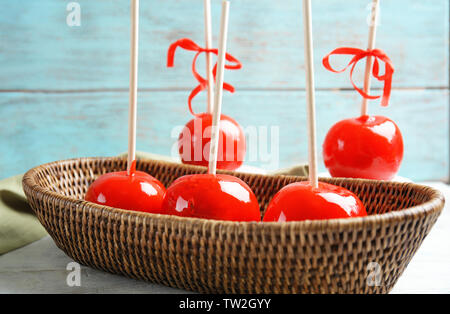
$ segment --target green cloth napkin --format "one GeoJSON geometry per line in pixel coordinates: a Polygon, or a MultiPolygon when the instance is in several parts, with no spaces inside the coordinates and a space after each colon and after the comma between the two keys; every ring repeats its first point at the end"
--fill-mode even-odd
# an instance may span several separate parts
{"type": "Polygon", "coordinates": [[[300,164],[291,167],[277,170],[269,173],[271,175],[276,175],[295,176],[302,176],[307,177],[309,174],[309,169],[307,164],[300,164]]]}
{"type": "MultiPolygon", "coordinates": [[[[0,181],[0,255],[10,251],[16,249],[43,238],[47,233],[33,213],[27,202],[26,198],[22,189],[22,180],[23,174],[0,181]]],[[[307,165],[296,165],[296,166],[269,173],[271,175],[287,175],[308,176],[307,165]]],[[[144,152],[136,152],[137,158],[146,159],[162,160],[172,162],[179,162],[179,159],[167,156],[144,152]]],[[[126,153],[119,156],[126,156],[126,153]]]]}
{"type": "Polygon", "coordinates": [[[34,215],[30,207],[27,202],[26,198],[22,189],[22,175],[20,175],[0,181],[0,255],[30,243],[42,238],[47,234],[45,230],[34,215]]]}

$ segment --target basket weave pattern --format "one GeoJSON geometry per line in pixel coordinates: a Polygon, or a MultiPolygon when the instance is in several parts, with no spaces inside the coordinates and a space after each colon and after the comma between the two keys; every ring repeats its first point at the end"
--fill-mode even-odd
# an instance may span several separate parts
{"type": "MultiPolygon", "coordinates": [[[[431,188],[412,184],[349,179],[326,179],[322,181],[346,187],[358,195],[366,206],[370,217],[335,220],[280,223],[245,223],[207,220],[132,212],[89,203],[82,199],[89,185],[102,173],[126,169],[126,160],[115,158],[83,158],[50,163],[30,170],[23,178],[23,187],[28,199],[38,218],[59,247],[69,256],[80,263],[109,272],[183,289],[208,293],[385,293],[389,292],[436,221],[444,205],[443,194],[431,188]],[[376,261],[381,267],[381,281],[379,285],[368,285],[368,264],[376,261]]],[[[272,196],[281,188],[289,183],[307,179],[302,177],[272,176],[232,173],[247,183],[256,194],[263,214],[272,196]]],[[[166,186],[181,175],[206,172],[204,168],[157,161],[138,161],[137,168],[154,176],[166,186]]]]}

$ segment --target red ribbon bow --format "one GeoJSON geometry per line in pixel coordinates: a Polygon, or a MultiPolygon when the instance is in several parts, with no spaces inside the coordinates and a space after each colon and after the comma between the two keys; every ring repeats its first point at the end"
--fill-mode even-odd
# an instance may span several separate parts
{"type": "Polygon", "coordinates": [[[359,93],[363,97],[367,99],[377,99],[382,96],[373,96],[369,95],[359,88],[356,85],[353,80],[353,72],[358,61],[364,58],[371,56],[375,58],[372,71],[372,75],[380,81],[384,81],[384,85],[382,101],[382,106],[388,106],[391,91],[392,81],[394,70],[392,62],[386,54],[381,49],[365,50],[354,48],[341,47],[334,50],[323,58],[323,65],[326,69],[335,73],[341,73],[348,69],[351,65],[350,75],[350,79],[353,86],[359,93]],[[330,55],[352,55],[354,56],[345,68],[341,70],[335,70],[330,66],[329,59],[330,55]],[[379,60],[385,63],[385,71],[384,75],[379,75],[379,61],[379,60]]]}
{"type": "MultiPolygon", "coordinates": [[[[202,91],[207,88],[208,81],[199,74],[196,70],[196,63],[198,56],[202,53],[212,53],[218,56],[218,49],[206,49],[199,46],[193,41],[187,38],[183,38],[176,41],[169,47],[167,59],[167,67],[173,67],[174,65],[175,52],[178,47],[191,51],[198,51],[194,57],[192,65],[192,72],[194,76],[199,83],[199,85],[193,89],[189,96],[188,100],[189,110],[194,116],[198,116],[192,111],[192,101],[195,96],[202,91]]],[[[227,53],[226,52],[226,60],[232,64],[225,64],[225,68],[234,70],[239,69],[243,66],[238,59],[227,53]]],[[[224,82],[223,85],[224,90],[234,93],[235,90],[233,86],[229,84],[224,82]]],[[[213,69],[213,74],[214,80],[216,79],[217,63],[216,63],[213,69]]]]}

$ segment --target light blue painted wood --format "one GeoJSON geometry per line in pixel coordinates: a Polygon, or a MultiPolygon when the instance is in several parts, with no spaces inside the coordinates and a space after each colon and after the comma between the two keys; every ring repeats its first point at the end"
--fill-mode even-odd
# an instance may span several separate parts
{"type": "MultiPolygon", "coordinates": [[[[0,127],[0,179],[21,172],[33,166],[53,160],[82,156],[114,155],[126,150],[128,65],[129,61],[129,18],[127,1],[95,1],[79,0],[82,11],[82,26],[71,28],[66,25],[66,6],[69,1],[47,0],[30,0],[14,1],[0,0],[0,113],[3,118],[0,127]],[[89,90],[120,89],[124,92],[115,92],[50,94],[10,93],[1,92],[9,89],[68,90],[89,90]]],[[[383,0],[377,42],[392,58],[396,67],[393,86],[416,89],[394,90],[390,108],[382,109],[373,103],[370,111],[387,115],[397,121],[404,134],[406,142],[405,160],[400,174],[417,180],[442,179],[448,174],[448,88],[448,73],[448,0],[383,0]]],[[[304,77],[300,1],[245,0],[232,2],[229,48],[244,64],[243,71],[226,72],[226,80],[234,84],[238,91],[236,96],[225,95],[225,110],[245,126],[280,126],[280,168],[306,160],[304,92],[290,90],[304,88],[304,77]]],[[[138,149],[168,155],[175,139],[170,136],[173,125],[183,125],[189,118],[186,107],[187,91],[195,85],[190,73],[191,53],[179,51],[174,69],[165,69],[165,51],[172,41],[187,36],[201,43],[203,39],[202,0],[149,0],[141,2],[141,38],[139,83],[141,88],[160,91],[140,93],[138,149]]],[[[347,0],[313,1],[317,87],[324,89],[349,87],[348,74],[336,75],[325,71],[320,65],[321,57],[337,46],[346,45],[365,47],[367,35],[366,19],[369,1],[347,0]]],[[[336,92],[331,90],[318,92],[319,143],[332,123],[358,112],[359,96],[354,92],[336,92]]],[[[213,0],[214,33],[217,33],[220,1],[213,0]]],[[[204,94],[196,103],[198,110],[204,107],[204,94]]],[[[260,161],[249,164],[269,167],[260,161]]],[[[204,68],[200,59],[199,69],[204,68]]]]}
{"type": "MultiPolygon", "coordinates": [[[[0,125],[0,179],[22,172],[41,163],[75,157],[116,155],[127,150],[127,108],[128,94],[124,92],[110,93],[79,93],[57,94],[0,93],[0,115],[3,119],[0,125]]],[[[399,174],[418,181],[443,179],[448,174],[448,92],[437,90],[397,91],[392,95],[391,107],[386,109],[371,103],[370,112],[388,116],[398,123],[405,140],[405,158],[399,174]]],[[[238,92],[234,95],[225,94],[223,112],[233,117],[245,128],[252,126],[278,126],[280,131],[279,154],[279,167],[285,167],[307,160],[305,97],[304,92],[279,92],[258,91],[254,92],[238,92]]],[[[138,149],[160,154],[169,154],[178,134],[171,137],[172,127],[184,125],[191,117],[188,113],[186,102],[187,92],[144,92],[139,94],[138,149]]],[[[358,115],[360,98],[353,92],[321,91],[317,95],[318,143],[322,142],[327,131],[337,120],[358,115]]],[[[271,164],[257,161],[249,164],[268,168],[271,164]]]]}
{"type": "MultiPolygon", "coordinates": [[[[53,0],[0,0],[0,73],[1,89],[39,89],[54,90],[71,89],[127,88],[128,82],[129,46],[129,1],[111,0],[107,1],[77,0],[81,5],[81,27],[67,27],[66,22],[66,6],[69,1],[53,0]]],[[[229,43],[229,51],[241,59],[244,65],[243,71],[227,72],[227,79],[241,89],[290,88],[304,88],[304,75],[302,43],[301,0],[246,0],[232,2],[229,43]]],[[[383,0],[381,10],[381,24],[378,30],[378,47],[383,48],[391,57],[396,67],[394,87],[433,87],[448,86],[448,0],[383,0]]],[[[170,43],[178,38],[188,36],[202,44],[203,38],[203,0],[148,0],[141,2],[141,33],[139,85],[143,88],[192,88],[195,84],[190,73],[191,52],[181,52],[177,55],[176,69],[165,69],[165,53],[170,43]]],[[[365,21],[369,11],[369,0],[327,0],[313,2],[317,86],[322,88],[337,87],[350,87],[347,75],[335,75],[324,70],[320,65],[321,57],[338,46],[345,45],[366,47],[368,29],[365,21]]],[[[220,0],[213,0],[214,41],[217,39],[220,0]]],[[[201,61],[198,68],[203,69],[201,61]]]]}

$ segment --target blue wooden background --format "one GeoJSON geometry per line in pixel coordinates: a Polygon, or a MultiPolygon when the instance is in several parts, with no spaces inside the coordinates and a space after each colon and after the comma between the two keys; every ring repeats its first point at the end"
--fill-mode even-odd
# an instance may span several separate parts
{"type": "MultiPolygon", "coordinates": [[[[44,162],[80,156],[116,155],[126,150],[129,49],[129,0],[78,0],[81,7],[81,27],[69,27],[66,23],[66,5],[71,1],[55,0],[0,0],[0,179],[19,173],[44,162]]],[[[390,108],[380,108],[377,101],[370,103],[370,113],[388,115],[397,122],[404,135],[406,152],[400,174],[416,180],[445,180],[448,174],[449,50],[449,0],[381,0],[381,23],[378,30],[377,47],[384,49],[394,62],[396,70],[390,108]]],[[[244,126],[280,126],[280,168],[307,160],[303,42],[300,0],[234,0],[231,4],[228,50],[242,61],[245,67],[240,71],[227,71],[225,80],[237,86],[235,95],[225,94],[223,111],[236,119],[244,126]]],[[[191,118],[187,110],[186,97],[195,84],[189,71],[193,53],[179,51],[174,69],[166,69],[165,62],[167,47],[177,38],[188,37],[203,43],[203,0],[146,0],[141,2],[138,143],[138,149],[169,155],[175,139],[171,137],[172,126],[184,124],[191,118]]],[[[348,74],[335,75],[323,69],[320,62],[324,55],[338,46],[366,47],[368,29],[366,19],[369,13],[370,0],[313,0],[316,71],[318,131],[318,142],[322,142],[327,130],[338,120],[359,114],[360,96],[349,88],[348,74]]],[[[212,0],[214,39],[216,43],[220,11],[220,0],[212,0]]],[[[196,101],[196,111],[203,109],[205,97],[201,94],[196,101]]],[[[336,64],[344,64],[344,58],[338,58],[336,64]]],[[[267,166],[260,162],[251,162],[256,166],[267,166]]],[[[361,82],[361,70],[355,77],[361,82]]],[[[199,61],[199,69],[203,69],[203,60],[199,61]]]]}

